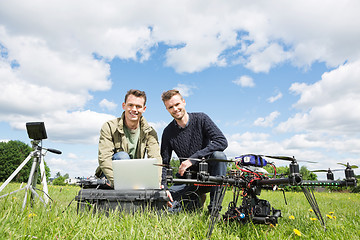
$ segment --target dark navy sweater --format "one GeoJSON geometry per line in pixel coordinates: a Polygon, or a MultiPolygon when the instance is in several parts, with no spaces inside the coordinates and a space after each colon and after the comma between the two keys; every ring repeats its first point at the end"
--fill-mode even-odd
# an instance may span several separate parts
{"type": "MultiPolygon", "coordinates": [[[[210,118],[204,113],[188,113],[189,119],[187,126],[185,128],[181,128],[174,120],[164,129],[161,144],[161,155],[164,164],[169,164],[173,150],[179,158],[202,158],[210,155],[215,151],[224,151],[228,145],[226,138],[220,130],[210,118]]],[[[162,183],[165,184],[166,173],[166,169],[163,167],[162,183]]],[[[191,161],[193,165],[197,164],[197,161],[191,161]]]]}

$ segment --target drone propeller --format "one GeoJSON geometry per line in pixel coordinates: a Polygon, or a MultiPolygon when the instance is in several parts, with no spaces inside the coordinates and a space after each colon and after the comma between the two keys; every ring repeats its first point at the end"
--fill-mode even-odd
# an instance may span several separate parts
{"type": "Polygon", "coordinates": [[[299,162],[304,162],[313,163],[317,163],[317,162],[305,160],[298,160],[294,158],[296,157],[282,156],[273,156],[265,155],[261,155],[261,156],[275,159],[289,161],[296,162],[294,161],[299,162]]]}
{"type": "Polygon", "coordinates": [[[185,158],[181,157],[178,159],[185,160],[189,160],[202,161],[206,161],[206,162],[210,161],[225,162],[234,162],[236,161],[224,159],[218,159],[212,158],[206,159],[190,158],[185,158]]]}
{"type": "Polygon", "coordinates": [[[261,155],[261,156],[275,159],[289,161],[294,161],[297,160],[293,157],[283,156],[273,156],[265,155],[261,155]]]}
{"type": "Polygon", "coordinates": [[[347,167],[351,167],[349,168],[355,169],[359,167],[355,165],[350,165],[348,162],[347,164],[341,163],[337,163],[337,164],[347,167]]]}
{"type": "Polygon", "coordinates": [[[171,166],[168,164],[160,164],[154,163],[156,164],[152,164],[156,166],[165,167],[171,169],[176,169],[176,167],[171,166]]]}
{"type": "Polygon", "coordinates": [[[343,171],[346,169],[330,169],[330,168],[327,170],[313,170],[310,172],[330,172],[339,171],[343,171]]]}
{"type": "MultiPolygon", "coordinates": [[[[164,167],[168,169],[178,170],[180,168],[171,166],[168,164],[153,164],[153,165],[161,167],[164,167]]],[[[195,171],[187,169],[186,171],[190,173],[197,173],[197,171],[195,171]]]]}

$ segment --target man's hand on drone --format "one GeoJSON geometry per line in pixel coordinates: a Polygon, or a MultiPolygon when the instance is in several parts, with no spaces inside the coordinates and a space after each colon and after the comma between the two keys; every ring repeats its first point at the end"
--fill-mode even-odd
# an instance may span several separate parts
{"type": "Polygon", "coordinates": [[[183,176],[187,168],[188,169],[191,165],[192,167],[192,164],[190,160],[186,160],[182,162],[179,168],[179,172],[180,176],[183,176]]]}
{"type": "MultiPolygon", "coordinates": [[[[168,196],[169,200],[167,203],[167,206],[169,207],[173,207],[172,206],[173,199],[171,194],[169,190],[166,190],[167,198],[168,196]]],[[[160,185],[162,186],[159,188],[164,189],[164,185],[160,185]]]]}

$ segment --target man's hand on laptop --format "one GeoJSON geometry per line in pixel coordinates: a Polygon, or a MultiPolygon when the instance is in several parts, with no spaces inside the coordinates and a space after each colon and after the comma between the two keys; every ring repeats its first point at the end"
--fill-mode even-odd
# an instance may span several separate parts
{"type": "Polygon", "coordinates": [[[186,160],[182,162],[179,168],[179,172],[180,176],[183,176],[187,168],[188,169],[191,165],[192,167],[192,164],[190,160],[186,160]]]}

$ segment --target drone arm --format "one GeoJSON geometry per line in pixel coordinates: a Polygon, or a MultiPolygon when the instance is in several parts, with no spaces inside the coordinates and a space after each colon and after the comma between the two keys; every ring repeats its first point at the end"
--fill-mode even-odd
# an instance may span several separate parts
{"type": "Polygon", "coordinates": [[[266,185],[278,185],[285,184],[283,185],[290,184],[292,183],[291,178],[280,178],[276,179],[267,179],[259,180],[259,185],[265,186],[266,185]]]}
{"type": "MultiPolygon", "coordinates": [[[[331,186],[339,186],[337,187],[346,186],[356,186],[356,180],[350,179],[339,181],[330,180],[318,181],[302,180],[301,175],[294,175],[296,176],[291,176],[287,178],[270,179],[266,179],[256,180],[256,184],[260,186],[285,185],[313,186],[318,186],[322,187],[331,186]]],[[[199,174],[198,179],[172,179],[172,183],[193,184],[197,184],[218,185],[227,184],[233,186],[246,187],[248,183],[242,179],[237,179],[221,176],[211,176],[199,174]]]]}
{"type": "Polygon", "coordinates": [[[303,180],[301,183],[302,186],[318,186],[322,187],[333,186],[337,187],[352,186],[356,186],[357,184],[355,180],[349,179],[351,180],[342,180],[338,181],[334,180],[313,181],[307,180],[303,180]]]}

